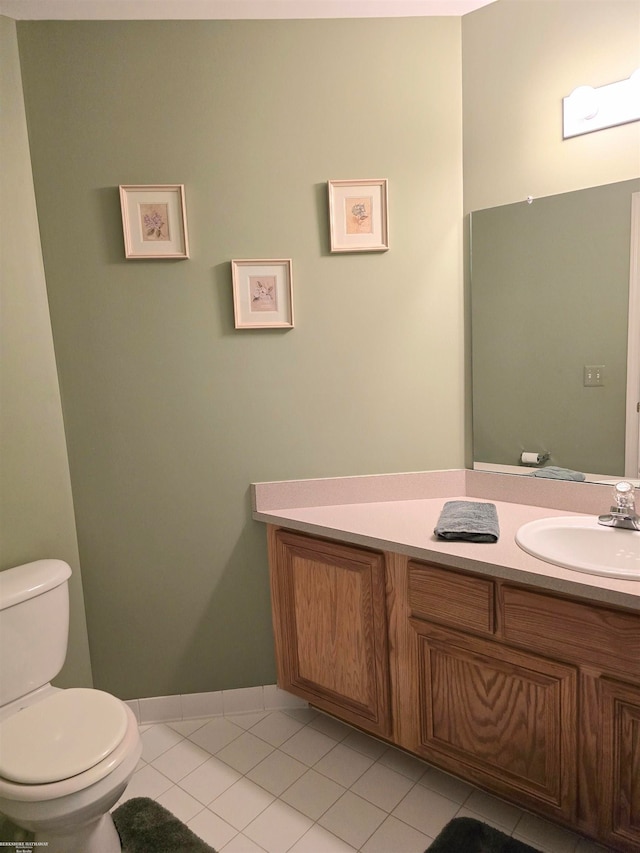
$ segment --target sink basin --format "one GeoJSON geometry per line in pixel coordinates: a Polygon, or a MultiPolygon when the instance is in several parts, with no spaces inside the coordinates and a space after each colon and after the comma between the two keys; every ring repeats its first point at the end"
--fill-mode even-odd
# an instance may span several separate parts
{"type": "Polygon", "coordinates": [[[526,552],[549,563],[572,570],[606,576],[640,581],[640,531],[606,527],[598,524],[596,517],[571,516],[544,518],[524,524],[516,531],[516,542],[526,552]]]}

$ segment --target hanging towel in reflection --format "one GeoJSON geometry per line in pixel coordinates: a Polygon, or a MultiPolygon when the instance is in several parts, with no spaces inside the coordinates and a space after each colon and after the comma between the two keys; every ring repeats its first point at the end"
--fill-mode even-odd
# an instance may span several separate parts
{"type": "Polygon", "coordinates": [[[549,466],[533,471],[529,476],[545,478],[578,481],[584,481],[586,478],[584,473],[568,469],[555,466],[549,466]]]}
{"type": "Polygon", "coordinates": [[[493,503],[457,500],[445,502],[437,523],[434,533],[439,539],[478,542],[496,542],[499,537],[499,526],[496,507],[493,503]]]}

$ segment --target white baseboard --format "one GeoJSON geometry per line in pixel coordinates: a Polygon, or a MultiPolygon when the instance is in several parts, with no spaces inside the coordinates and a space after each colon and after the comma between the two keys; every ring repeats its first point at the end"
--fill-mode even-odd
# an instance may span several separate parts
{"type": "Polygon", "coordinates": [[[163,722],[170,722],[231,714],[309,707],[307,702],[279,688],[275,684],[261,686],[200,693],[154,697],[127,700],[126,704],[132,709],[140,725],[163,722]]]}

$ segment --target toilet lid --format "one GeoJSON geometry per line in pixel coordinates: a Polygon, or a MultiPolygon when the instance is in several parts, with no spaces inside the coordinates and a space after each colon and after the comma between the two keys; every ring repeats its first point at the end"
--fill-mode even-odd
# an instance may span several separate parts
{"type": "Polygon", "coordinates": [[[56,692],[36,703],[25,708],[0,722],[0,776],[8,780],[24,784],[41,784],[64,780],[87,770],[109,755],[123,739],[127,728],[127,717],[124,703],[109,694],[95,689],[71,688],[56,692]]]}

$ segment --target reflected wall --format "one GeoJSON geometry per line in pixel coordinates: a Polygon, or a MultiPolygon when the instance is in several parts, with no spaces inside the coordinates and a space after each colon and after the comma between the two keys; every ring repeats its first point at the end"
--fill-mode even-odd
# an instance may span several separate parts
{"type": "Polygon", "coordinates": [[[583,472],[623,476],[624,467],[627,340],[632,192],[640,191],[639,179],[474,212],[471,216],[471,302],[474,462],[517,465],[522,451],[549,452],[551,464],[583,472]],[[584,366],[604,365],[602,386],[584,385],[584,366]]]}

